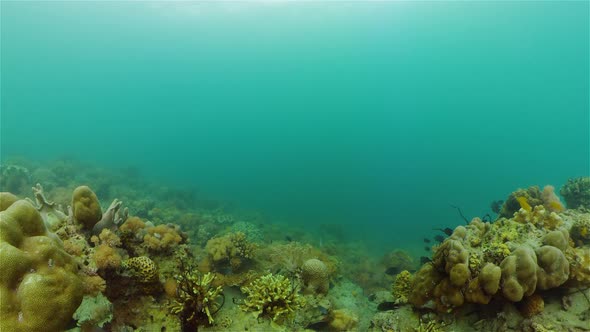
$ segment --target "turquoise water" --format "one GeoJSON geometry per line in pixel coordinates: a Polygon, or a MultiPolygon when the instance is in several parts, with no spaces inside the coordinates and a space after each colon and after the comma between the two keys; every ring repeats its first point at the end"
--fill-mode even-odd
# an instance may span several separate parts
{"type": "Polygon", "coordinates": [[[469,218],[490,212],[489,202],[504,198],[517,187],[552,184],[559,188],[568,178],[589,174],[589,5],[588,1],[466,2],[87,2],[1,1],[1,157],[19,155],[44,160],[65,155],[102,165],[116,167],[137,166],[149,177],[200,190],[311,229],[319,223],[340,224],[352,240],[364,240],[378,250],[421,245],[421,237],[433,233],[432,227],[454,226],[463,222],[449,204],[460,205],[469,218]]]}

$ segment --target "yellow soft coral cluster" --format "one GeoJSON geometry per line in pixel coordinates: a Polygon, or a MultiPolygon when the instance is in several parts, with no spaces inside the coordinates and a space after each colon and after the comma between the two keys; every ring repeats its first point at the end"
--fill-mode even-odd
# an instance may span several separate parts
{"type": "Polygon", "coordinates": [[[165,251],[170,249],[176,246],[182,242],[182,238],[178,231],[175,227],[168,225],[160,225],[156,226],[147,228],[147,234],[143,237],[144,244],[147,248],[153,251],[165,251]]]}
{"type": "Polygon", "coordinates": [[[514,220],[520,223],[530,223],[538,227],[543,227],[551,230],[555,229],[563,223],[562,219],[556,212],[547,210],[543,205],[537,205],[531,210],[529,210],[522,208],[514,214],[514,220]]]}
{"type": "Polygon", "coordinates": [[[241,232],[228,234],[224,236],[211,239],[207,242],[205,249],[208,254],[210,260],[215,264],[229,263],[233,269],[237,269],[241,267],[244,259],[252,259],[257,248],[256,244],[249,242],[246,238],[245,234],[241,232]]]}

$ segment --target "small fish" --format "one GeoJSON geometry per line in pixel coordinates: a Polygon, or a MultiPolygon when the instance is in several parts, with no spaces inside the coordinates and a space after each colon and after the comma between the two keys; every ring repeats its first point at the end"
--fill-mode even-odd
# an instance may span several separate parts
{"type": "Polygon", "coordinates": [[[438,243],[442,243],[445,239],[445,237],[441,235],[436,235],[434,238],[434,240],[438,242],[438,243]]]}
{"type": "Polygon", "coordinates": [[[428,246],[426,246],[425,245],[424,250],[430,252],[431,250],[432,249],[428,246]]]}
{"type": "Polygon", "coordinates": [[[399,274],[401,271],[402,270],[398,267],[391,267],[387,269],[386,268],[385,273],[392,276],[395,275],[399,274]]]}
{"type": "Polygon", "coordinates": [[[432,261],[429,257],[423,256],[421,256],[420,259],[420,264],[423,265],[427,263],[430,263],[432,261]]]}
{"type": "Polygon", "coordinates": [[[318,322],[312,323],[308,325],[307,325],[306,329],[317,331],[324,331],[328,330],[329,326],[328,322],[326,321],[320,321],[318,322]]]}
{"type": "Polygon", "coordinates": [[[398,304],[394,302],[384,302],[379,304],[377,309],[380,311],[384,311],[393,310],[399,307],[399,304],[398,304]]]}
{"type": "Polygon", "coordinates": [[[499,214],[501,210],[503,202],[503,200],[496,200],[491,203],[490,206],[491,209],[494,213],[499,214]]]}
{"type": "Polygon", "coordinates": [[[288,236],[285,236],[285,240],[288,242],[292,242],[293,240],[290,236],[286,235],[288,236]]]}
{"type": "Polygon", "coordinates": [[[432,241],[430,240],[431,239],[425,238],[423,239],[424,243],[429,243],[432,241]]]}
{"type": "Polygon", "coordinates": [[[438,230],[442,232],[448,236],[452,235],[453,231],[452,229],[447,227],[447,228],[442,229],[438,228],[433,229],[436,230],[438,230]]]}

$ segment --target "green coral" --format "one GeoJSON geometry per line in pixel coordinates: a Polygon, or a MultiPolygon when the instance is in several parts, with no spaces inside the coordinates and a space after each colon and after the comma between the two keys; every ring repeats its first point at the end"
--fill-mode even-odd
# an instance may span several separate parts
{"type": "Polygon", "coordinates": [[[241,288],[241,291],[247,295],[247,296],[240,308],[245,311],[252,311],[258,317],[270,318],[273,322],[278,322],[290,317],[294,314],[295,311],[303,307],[305,303],[303,298],[298,293],[299,287],[291,283],[288,279],[281,275],[274,275],[270,273],[255,280],[247,286],[241,288]]]}
{"type": "Polygon", "coordinates": [[[74,314],[73,318],[78,321],[77,325],[82,327],[89,328],[96,326],[102,327],[113,319],[113,305],[101,292],[96,296],[84,296],[83,301],[74,314]]]}
{"type": "Polygon", "coordinates": [[[411,290],[412,275],[409,271],[405,270],[397,275],[392,287],[392,291],[395,302],[400,303],[408,303],[408,296],[411,290]]]}
{"type": "Polygon", "coordinates": [[[586,176],[587,177],[581,177],[568,180],[566,184],[560,189],[560,193],[566,202],[568,208],[573,209],[582,207],[590,210],[590,177],[586,176]]]}

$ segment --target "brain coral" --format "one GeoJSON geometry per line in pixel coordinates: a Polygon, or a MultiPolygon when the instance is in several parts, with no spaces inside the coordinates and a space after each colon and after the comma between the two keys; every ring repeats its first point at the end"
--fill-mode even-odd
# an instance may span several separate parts
{"type": "Polygon", "coordinates": [[[146,283],[157,281],[159,277],[157,266],[155,264],[149,257],[145,256],[140,256],[131,258],[123,262],[122,266],[127,269],[139,282],[146,283]]]}
{"type": "Polygon", "coordinates": [[[302,270],[301,275],[305,288],[306,292],[323,294],[327,294],[329,287],[329,275],[327,266],[321,260],[315,259],[310,259],[304,262],[302,266],[302,270]]]}
{"type": "Polygon", "coordinates": [[[83,298],[83,289],[81,280],[78,276],[78,266],[72,257],[65,252],[59,240],[47,231],[41,216],[32,204],[20,199],[0,213],[0,283],[0,331],[55,331],[64,330],[83,298]]]}

